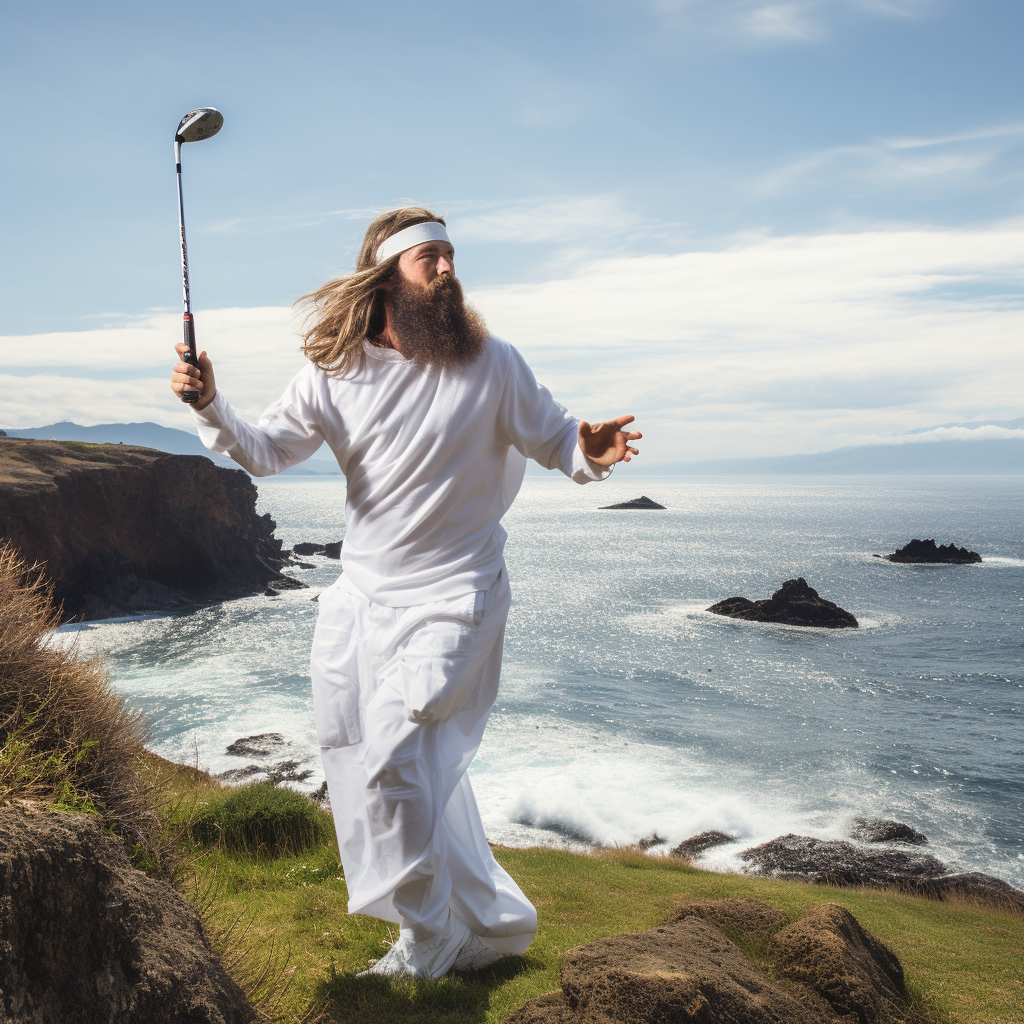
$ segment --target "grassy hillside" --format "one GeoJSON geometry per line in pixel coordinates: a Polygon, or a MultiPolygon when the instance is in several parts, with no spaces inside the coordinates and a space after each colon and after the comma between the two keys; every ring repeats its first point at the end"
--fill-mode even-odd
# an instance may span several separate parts
{"type": "MultiPolygon", "coordinates": [[[[371,1023],[378,1022],[493,1022],[531,998],[558,987],[558,958],[565,950],[599,936],[654,927],[677,905],[690,900],[740,896],[760,899],[784,910],[791,920],[813,906],[833,901],[849,908],[861,923],[889,944],[904,963],[910,994],[909,1019],[920,1024],[1002,1024],[1020,1020],[1024,999],[1024,918],[961,900],[938,902],[913,896],[764,880],[699,870],[679,860],[648,856],[630,848],[585,855],[546,849],[496,849],[496,855],[540,910],[540,934],[524,957],[510,958],[492,970],[439,982],[395,984],[377,979],[355,979],[354,974],[383,953],[394,936],[382,921],[346,914],[347,894],[332,836],[316,839],[308,822],[298,827],[291,851],[286,824],[272,841],[276,851],[229,849],[227,840],[212,846],[185,839],[190,864],[187,888],[206,895],[208,917],[223,928],[244,925],[252,959],[283,957],[280,976],[290,982],[279,1007],[284,1019],[294,1019],[312,1007],[324,1008],[326,1021],[371,1023]]],[[[237,820],[241,808],[237,793],[192,770],[181,770],[165,762],[152,768],[164,790],[175,795],[175,812],[185,828],[191,816],[204,819],[204,835],[230,795],[235,805],[224,821],[237,820]]],[[[253,808],[264,805],[258,787],[254,787],[253,808]]],[[[328,830],[330,818],[316,809],[328,830]]]]}

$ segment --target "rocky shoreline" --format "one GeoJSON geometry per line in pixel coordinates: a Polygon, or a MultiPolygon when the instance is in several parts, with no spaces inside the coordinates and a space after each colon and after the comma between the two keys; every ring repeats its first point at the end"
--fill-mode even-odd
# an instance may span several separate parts
{"type": "MultiPolygon", "coordinates": [[[[928,837],[910,825],[892,819],[856,817],[851,821],[846,839],[822,839],[789,833],[736,854],[751,875],[843,887],[893,888],[941,900],[954,894],[1024,911],[1024,892],[994,876],[978,872],[958,872],[921,848],[928,846],[928,837]]],[[[216,778],[231,785],[255,782],[290,783],[302,789],[315,769],[281,733],[265,733],[237,738],[224,751],[246,763],[219,773],[216,778]]],[[[642,852],[697,862],[709,850],[739,842],[738,837],[719,831],[706,831],[688,838],[667,850],[668,841],[656,832],[635,842],[636,848],[642,852]]],[[[328,803],[325,783],[309,795],[320,804],[328,803]]]]}
{"type": "MultiPolygon", "coordinates": [[[[861,887],[901,890],[940,900],[953,896],[969,898],[1009,908],[1024,914],[1024,893],[1003,880],[981,872],[957,872],[934,856],[919,849],[929,841],[923,834],[906,824],[888,819],[854,818],[847,840],[824,839],[788,834],[742,851],[737,855],[750,875],[841,887],[861,887]]],[[[738,842],[737,837],[711,830],[686,839],[671,850],[668,855],[694,861],[710,849],[738,842]]],[[[642,838],[637,845],[646,851],[658,844],[642,838]]]]}

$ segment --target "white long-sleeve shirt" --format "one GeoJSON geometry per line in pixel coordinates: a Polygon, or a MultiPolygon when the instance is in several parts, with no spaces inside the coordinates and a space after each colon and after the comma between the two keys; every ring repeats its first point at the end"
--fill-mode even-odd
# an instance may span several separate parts
{"type": "Polygon", "coordinates": [[[300,370],[255,426],[240,418],[219,389],[212,404],[194,413],[204,446],[227,455],[255,476],[271,475],[311,457],[326,440],[347,479],[346,532],[341,556],[346,584],[377,604],[405,607],[488,589],[502,568],[506,534],[499,522],[521,487],[527,457],[550,469],[557,468],[579,483],[602,479],[612,471],[588,460],[577,445],[577,421],[538,382],[518,350],[491,335],[477,359],[467,366],[441,369],[417,365],[395,350],[364,344],[364,364],[344,376],[332,376],[310,363],[300,370]]]}

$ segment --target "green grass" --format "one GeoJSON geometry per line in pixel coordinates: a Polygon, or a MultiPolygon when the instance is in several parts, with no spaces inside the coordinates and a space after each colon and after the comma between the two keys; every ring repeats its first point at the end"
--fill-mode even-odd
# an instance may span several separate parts
{"type": "MultiPolygon", "coordinates": [[[[1008,1024],[1022,1019],[1024,923],[1020,916],[963,901],[940,902],[888,892],[842,889],[765,880],[698,870],[681,861],[649,857],[634,850],[610,851],[588,856],[546,849],[495,849],[495,854],[539,909],[540,933],[525,956],[507,959],[493,969],[434,982],[392,983],[378,978],[356,979],[355,973],[383,954],[395,935],[394,927],[372,918],[346,914],[347,892],[332,838],[297,853],[274,856],[217,849],[193,852],[191,888],[207,893],[206,916],[219,928],[246,924],[246,941],[255,953],[273,946],[288,964],[283,973],[291,981],[280,1005],[281,1020],[296,1020],[312,1006],[325,1008],[325,1021],[367,1024],[468,1024],[497,1020],[530,999],[558,988],[558,958],[568,949],[599,936],[651,928],[682,902],[738,896],[760,899],[783,910],[791,920],[812,907],[831,901],[848,907],[861,923],[893,947],[906,969],[912,1020],[921,1024],[1008,1024]]],[[[197,773],[180,783],[179,797],[191,789],[199,798],[195,806],[226,791],[216,783],[206,791],[197,773]]]]}
{"type": "Polygon", "coordinates": [[[307,798],[293,791],[263,782],[217,793],[197,808],[188,825],[188,836],[203,846],[220,845],[233,852],[276,855],[301,852],[313,846],[332,843],[334,838],[333,827],[329,816],[307,798]]]}

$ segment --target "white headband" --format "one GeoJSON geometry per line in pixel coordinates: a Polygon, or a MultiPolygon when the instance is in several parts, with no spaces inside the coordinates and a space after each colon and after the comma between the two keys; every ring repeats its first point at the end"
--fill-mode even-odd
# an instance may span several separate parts
{"type": "Polygon", "coordinates": [[[381,262],[421,243],[431,241],[443,241],[451,244],[444,225],[435,221],[416,224],[399,231],[385,239],[379,247],[376,254],[377,262],[381,262]]]}

